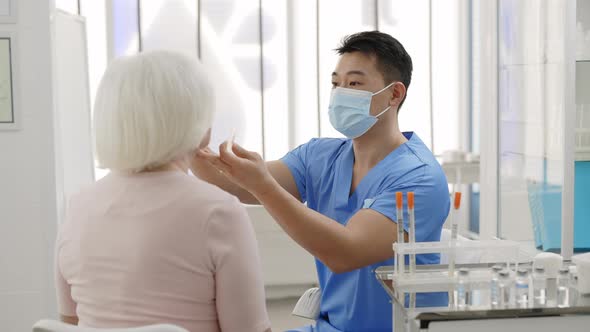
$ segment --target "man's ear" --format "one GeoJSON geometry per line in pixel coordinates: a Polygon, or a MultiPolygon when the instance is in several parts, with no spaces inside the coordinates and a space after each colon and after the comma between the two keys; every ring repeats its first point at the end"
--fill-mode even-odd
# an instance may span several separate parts
{"type": "Polygon", "coordinates": [[[401,82],[395,82],[391,87],[392,91],[393,91],[391,100],[390,101],[390,106],[395,107],[399,107],[399,106],[404,99],[406,95],[406,89],[405,85],[401,82]]]}

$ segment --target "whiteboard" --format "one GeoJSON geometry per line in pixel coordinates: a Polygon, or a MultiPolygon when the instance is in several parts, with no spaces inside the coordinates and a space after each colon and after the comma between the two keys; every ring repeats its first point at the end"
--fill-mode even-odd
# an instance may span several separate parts
{"type": "MultiPolygon", "coordinates": [[[[54,88],[55,114],[54,118],[56,157],[56,174],[58,190],[63,192],[61,199],[67,199],[80,190],[84,186],[94,182],[94,162],[92,153],[91,118],[89,88],[89,79],[87,61],[87,47],[85,22],[84,18],[57,10],[53,18],[54,50],[53,64],[54,68],[54,88]]],[[[63,200],[58,208],[62,211],[65,205],[63,200]]]]}

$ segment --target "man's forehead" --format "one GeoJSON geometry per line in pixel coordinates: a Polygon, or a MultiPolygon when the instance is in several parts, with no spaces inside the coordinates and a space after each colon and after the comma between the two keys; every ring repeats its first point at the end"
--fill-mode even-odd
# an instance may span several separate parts
{"type": "Polygon", "coordinates": [[[366,75],[373,74],[377,71],[376,64],[376,57],[373,55],[367,55],[363,53],[359,52],[352,52],[348,53],[345,53],[340,56],[337,63],[333,74],[340,75],[349,75],[353,74],[360,75],[366,75]]]}

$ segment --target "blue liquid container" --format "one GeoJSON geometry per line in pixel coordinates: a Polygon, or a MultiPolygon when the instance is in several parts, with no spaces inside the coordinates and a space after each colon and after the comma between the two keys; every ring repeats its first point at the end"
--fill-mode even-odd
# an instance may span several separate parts
{"type": "MultiPolygon", "coordinates": [[[[529,203],[533,224],[533,228],[536,247],[544,251],[559,252],[561,248],[561,186],[551,185],[544,183],[529,183],[528,188],[529,203]]],[[[583,252],[590,251],[590,161],[575,161],[575,168],[574,214],[574,252],[583,252]]]]}

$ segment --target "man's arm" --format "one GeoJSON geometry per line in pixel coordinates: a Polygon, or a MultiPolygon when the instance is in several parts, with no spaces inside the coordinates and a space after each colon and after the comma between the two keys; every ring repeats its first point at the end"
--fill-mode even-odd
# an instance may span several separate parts
{"type": "Polygon", "coordinates": [[[390,245],[397,240],[397,225],[382,214],[370,209],[364,209],[355,214],[345,226],[332,219],[306,207],[282,186],[296,187],[295,182],[286,165],[276,167],[290,173],[282,179],[284,184],[279,184],[266,168],[266,164],[258,154],[245,150],[238,145],[234,145],[233,153],[225,152],[223,143],[218,157],[209,158],[211,163],[224,172],[229,179],[249,191],[256,200],[264,206],[282,228],[299,244],[329,267],[332,271],[337,273],[346,272],[384,260],[394,256],[390,245]]]}
{"type": "MultiPolygon", "coordinates": [[[[261,204],[250,192],[229,180],[221,171],[207,160],[215,155],[208,148],[198,151],[191,164],[191,171],[202,180],[217,186],[223,190],[237,197],[243,204],[261,204]]],[[[265,166],[273,177],[285,190],[299,201],[301,200],[297,187],[287,166],[280,161],[268,161],[265,166]]]]}
{"type": "Polygon", "coordinates": [[[356,213],[348,222],[345,227],[336,221],[308,208],[296,200],[277,184],[270,189],[256,196],[282,228],[300,245],[325,264],[335,273],[343,273],[388,259],[393,256],[391,244],[397,240],[397,224],[378,212],[370,209],[363,209],[356,213]]]}

